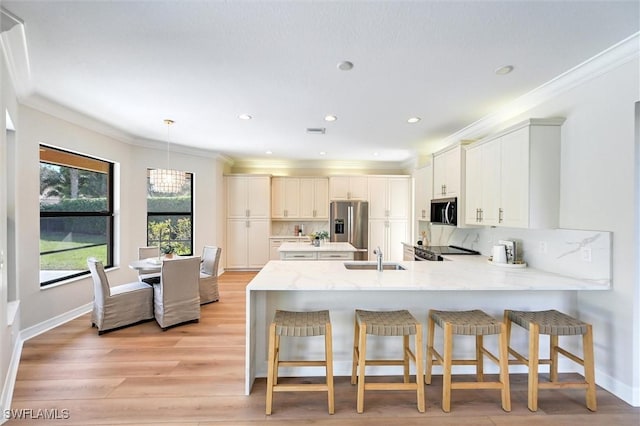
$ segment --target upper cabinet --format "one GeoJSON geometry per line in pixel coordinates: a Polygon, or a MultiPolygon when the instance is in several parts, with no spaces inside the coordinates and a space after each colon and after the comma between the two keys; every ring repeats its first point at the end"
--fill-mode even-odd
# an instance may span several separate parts
{"type": "Polygon", "coordinates": [[[430,202],[432,198],[433,187],[432,182],[433,175],[432,174],[432,166],[430,165],[415,170],[413,174],[414,178],[415,220],[430,221],[430,202]]]}
{"type": "Polygon", "coordinates": [[[410,216],[411,200],[411,180],[409,176],[371,176],[368,178],[369,196],[369,217],[372,219],[408,219],[410,216]]]}
{"type": "Polygon", "coordinates": [[[367,176],[333,176],[329,178],[329,194],[330,200],[367,200],[368,194],[368,180],[367,176]]]}
{"type": "Polygon", "coordinates": [[[314,220],[325,220],[329,218],[328,212],[329,208],[328,189],[328,178],[318,177],[306,177],[302,178],[294,177],[274,177],[272,180],[271,197],[272,201],[272,219],[286,219],[297,220],[301,219],[314,220]]]}
{"type": "Polygon", "coordinates": [[[269,218],[271,211],[270,201],[271,187],[270,176],[266,175],[231,175],[225,176],[227,200],[227,218],[269,218]]]}
{"type": "Polygon", "coordinates": [[[556,228],[558,224],[560,169],[560,141],[563,118],[531,119],[513,126],[500,133],[485,138],[471,145],[466,147],[465,206],[465,223],[469,225],[482,225],[524,228],[556,228]]]}
{"type": "Polygon", "coordinates": [[[455,144],[454,146],[438,152],[433,155],[433,198],[456,197],[460,196],[460,192],[462,157],[462,152],[460,144],[455,144]]]}
{"type": "Polygon", "coordinates": [[[300,218],[304,219],[329,220],[329,182],[328,178],[318,177],[312,177],[310,178],[300,178],[300,218]]]}

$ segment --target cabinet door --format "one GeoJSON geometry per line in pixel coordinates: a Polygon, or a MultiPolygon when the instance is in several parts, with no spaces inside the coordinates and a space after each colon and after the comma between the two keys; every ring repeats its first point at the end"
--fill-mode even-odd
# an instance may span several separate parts
{"type": "Polygon", "coordinates": [[[388,178],[387,193],[388,217],[391,219],[407,219],[410,217],[411,199],[410,193],[411,189],[411,182],[409,178],[403,177],[396,178],[388,178]]]}
{"type": "Polygon", "coordinates": [[[367,200],[368,194],[368,178],[365,176],[350,176],[349,179],[349,199],[358,200],[367,200]]]}
{"type": "Polygon", "coordinates": [[[501,225],[507,227],[529,227],[529,128],[527,127],[503,136],[501,146],[501,166],[502,170],[501,187],[502,220],[501,225]]]}
{"type": "Polygon", "coordinates": [[[316,219],[329,219],[329,182],[327,178],[316,178],[314,180],[315,196],[313,217],[316,219]]]}
{"type": "Polygon", "coordinates": [[[298,178],[286,178],[284,186],[284,214],[285,218],[300,218],[300,182],[298,178]]]}
{"type": "Polygon", "coordinates": [[[465,197],[465,223],[469,225],[478,225],[480,218],[479,211],[482,205],[482,145],[468,149],[466,152],[465,197]]]}
{"type": "Polygon", "coordinates": [[[373,219],[385,219],[389,217],[388,188],[388,179],[383,177],[369,177],[368,180],[369,193],[368,197],[369,201],[369,217],[373,219]]]}
{"type": "Polygon", "coordinates": [[[432,181],[432,166],[428,166],[414,171],[414,178],[415,216],[416,220],[430,220],[430,201],[432,197],[432,192],[433,188],[432,181]]]}
{"type": "Polygon", "coordinates": [[[315,202],[315,178],[300,178],[300,192],[299,196],[300,206],[300,217],[305,219],[314,218],[315,202]]]}
{"type": "Polygon", "coordinates": [[[433,197],[437,199],[445,196],[446,172],[446,163],[444,153],[433,157],[433,197]]]}
{"type": "Polygon", "coordinates": [[[247,266],[247,238],[248,220],[244,219],[233,220],[227,220],[227,246],[226,250],[227,268],[243,268],[247,266]]]}
{"type": "Polygon", "coordinates": [[[383,255],[385,255],[387,235],[388,221],[384,220],[376,219],[378,220],[369,220],[369,237],[368,256],[369,260],[376,260],[376,255],[372,252],[379,246],[383,252],[383,255]]]}
{"type": "Polygon", "coordinates": [[[501,191],[501,140],[497,139],[482,145],[482,156],[481,179],[482,185],[481,224],[493,226],[498,225],[499,218],[501,191]]]}
{"type": "Polygon", "coordinates": [[[408,221],[404,220],[392,220],[388,222],[388,229],[386,245],[386,253],[383,252],[385,260],[392,261],[402,261],[404,256],[404,247],[403,242],[408,242],[409,240],[408,229],[409,231],[408,221]]]}
{"type": "Polygon", "coordinates": [[[445,163],[445,197],[457,196],[460,192],[460,179],[461,163],[460,148],[459,146],[446,152],[444,157],[445,163]]]}
{"type": "Polygon", "coordinates": [[[331,200],[347,200],[349,192],[349,177],[343,176],[335,176],[329,178],[329,194],[331,200]]]}
{"type": "Polygon", "coordinates": [[[247,217],[248,210],[247,203],[247,181],[246,177],[241,177],[229,176],[225,178],[226,183],[227,205],[227,218],[243,218],[247,217]]]}
{"type": "Polygon", "coordinates": [[[271,214],[272,218],[276,218],[280,219],[285,217],[285,179],[280,177],[273,177],[271,183],[271,214]]]}
{"type": "Polygon", "coordinates": [[[269,218],[271,211],[270,205],[271,195],[271,186],[270,177],[266,176],[257,176],[255,177],[248,177],[246,185],[246,202],[250,217],[255,218],[269,218]]]}
{"type": "Polygon", "coordinates": [[[261,268],[269,261],[270,249],[269,245],[270,223],[268,220],[252,220],[248,222],[246,243],[247,251],[247,267],[252,268],[261,268]]]}

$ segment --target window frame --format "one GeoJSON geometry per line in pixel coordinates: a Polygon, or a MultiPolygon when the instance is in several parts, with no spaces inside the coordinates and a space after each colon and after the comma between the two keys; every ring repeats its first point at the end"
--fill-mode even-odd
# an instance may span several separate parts
{"type": "MultiPolygon", "coordinates": [[[[78,161],[87,160],[100,163],[107,168],[107,190],[105,196],[107,199],[107,210],[94,212],[44,211],[40,210],[40,219],[47,218],[101,217],[107,218],[105,239],[107,247],[107,261],[105,267],[109,268],[114,266],[114,235],[115,231],[114,192],[114,179],[115,163],[110,161],[49,145],[40,143],[39,145],[40,149],[56,151],[63,154],[63,156],[70,156],[77,157],[78,161]]],[[[40,281],[40,288],[45,287],[72,279],[88,275],[91,273],[85,264],[86,269],[81,271],[45,281],[40,281]]],[[[53,165],[87,170],[62,161],[47,161],[42,159],[42,153],[39,156],[39,165],[43,163],[53,165]]],[[[67,248],[59,250],[51,250],[43,252],[39,251],[39,262],[42,255],[65,252],[79,249],[79,248],[67,248]]],[[[82,249],[98,245],[88,245],[81,248],[82,249]]],[[[41,229],[39,229],[39,236],[41,240],[41,229]]],[[[41,266],[39,266],[39,271],[42,271],[41,266]]]]}

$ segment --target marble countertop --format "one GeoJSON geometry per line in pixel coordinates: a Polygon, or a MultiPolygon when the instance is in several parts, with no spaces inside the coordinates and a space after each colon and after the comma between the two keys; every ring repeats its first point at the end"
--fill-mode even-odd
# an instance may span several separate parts
{"type": "MultiPolygon", "coordinates": [[[[574,278],[532,268],[506,268],[490,264],[487,256],[451,256],[440,262],[418,261],[407,261],[397,262],[407,270],[387,270],[380,272],[373,270],[348,270],[343,262],[335,261],[270,261],[256,276],[247,287],[248,292],[266,290],[272,291],[291,290],[316,291],[332,290],[341,291],[403,291],[407,290],[422,291],[551,290],[609,290],[609,285],[593,280],[574,278]]],[[[299,245],[291,242],[288,249],[292,250],[299,245]]],[[[308,244],[303,244],[311,249],[319,249],[308,244]]]]}
{"type": "Polygon", "coordinates": [[[310,242],[301,242],[297,243],[283,243],[278,250],[280,252],[313,252],[355,252],[356,250],[354,246],[345,242],[328,242],[324,243],[319,246],[315,246],[310,242]]]}

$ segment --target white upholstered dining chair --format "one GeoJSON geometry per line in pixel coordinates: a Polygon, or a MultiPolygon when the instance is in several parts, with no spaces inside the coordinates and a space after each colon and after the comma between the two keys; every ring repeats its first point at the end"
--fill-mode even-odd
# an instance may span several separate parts
{"type": "MultiPolygon", "coordinates": [[[[160,273],[156,271],[159,269],[159,264],[157,267],[147,270],[143,269],[138,271],[138,277],[139,281],[144,282],[148,284],[155,284],[159,283],[160,279],[160,273]]],[[[153,258],[158,259],[159,257],[159,246],[147,246],[143,247],[138,247],[138,259],[141,260],[153,258]]]]}
{"type": "Polygon", "coordinates": [[[204,304],[214,302],[219,300],[218,280],[218,267],[222,248],[214,246],[204,246],[203,250],[201,267],[200,272],[199,284],[200,304],[204,304]]]}
{"type": "Polygon", "coordinates": [[[92,326],[97,327],[99,335],[104,332],[154,318],[153,309],[153,290],[150,285],[139,281],[118,285],[111,287],[104,269],[102,262],[94,258],[88,258],[87,263],[93,280],[94,294],[92,317],[92,326]]]}
{"type": "Polygon", "coordinates": [[[153,286],[154,300],[154,315],[160,327],[164,330],[173,326],[188,322],[198,322],[200,317],[199,279],[200,257],[195,257],[165,259],[162,264],[161,279],[159,284],[153,286]]]}

